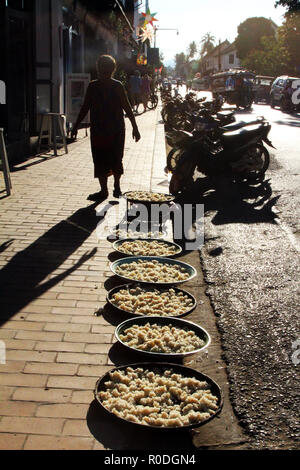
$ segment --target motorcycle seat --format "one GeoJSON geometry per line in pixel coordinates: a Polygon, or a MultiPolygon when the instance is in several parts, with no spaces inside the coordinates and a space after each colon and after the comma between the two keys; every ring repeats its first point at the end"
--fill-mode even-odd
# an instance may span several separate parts
{"type": "Polygon", "coordinates": [[[226,118],[234,116],[234,111],[221,111],[217,113],[217,118],[219,119],[226,118]]]}
{"type": "Polygon", "coordinates": [[[233,144],[242,144],[253,138],[257,136],[261,136],[263,134],[262,130],[266,127],[261,124],[255,124],[257,125],[252,125],[241,128],[231,132],[226,132],[221,136],[221,140],[224,146],[229,146],[233,144]]]}
{"type": "Polygon", "coordinates": [[[240,121],[238,122],[237,122],[225,125],[221,127],[221,130],[225,132],[228,132],[237,130],[243,127],[247,124],[245,121],[240,121]]]}

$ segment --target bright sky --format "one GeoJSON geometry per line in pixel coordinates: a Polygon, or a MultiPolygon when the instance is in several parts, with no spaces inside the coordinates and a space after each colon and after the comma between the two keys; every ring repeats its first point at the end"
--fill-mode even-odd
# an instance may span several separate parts
{"type": "MultiPolygon", "coordinates": [[[[150,12],[157,13],[155,16],[159,21],[152,23],[163,29],[157,32],[156,46],[159,47],[164,56],[164,61],[165,65],[173,65],[172,62],[176,53],[186,52],[189,44],[194,40],[198,46],[202,38],[208,31],[216,38],[216,42],[227,39],[231,42],[236,38],[238,25],[249,17],[261,17],[271,18],[277,25],[281,25],[283,20],[284,8],[280,7],[274,8],[275,0],[159,0],[149,0],[150,12]],[[171,28],[178,29],[179,35],[175,31],[169,30],[164,31],[163,28],[171,28]]],[[[145,8],[140,11],[144,12],[145,8]]],[[[145,0],[143,0],[145,6],[145,0]]]]}

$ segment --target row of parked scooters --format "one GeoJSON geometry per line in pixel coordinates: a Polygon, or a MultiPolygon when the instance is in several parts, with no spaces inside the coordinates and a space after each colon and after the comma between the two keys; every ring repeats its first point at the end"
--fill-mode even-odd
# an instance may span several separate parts
{"type": "Polygon", "coordinates": [[[264,143],[274,148],[268,137],[271,126],[264,117],[258,117],[249,122],[241,121],[237,122],[234,109],[222,109],[223,102],[217,98],[209,101],[204,98],[198,99],[194,93],[189,93],[183,98],[179,96],[175,97],[165,91],[161,94],[163,102],[162,117],[165,124],[167,142],[171,149],[168,154],[166,170],[170,175],[170,193],[175,195],[189,189],[194,182],[195,170],[210,178],[225,176],[233,181],[241,180],[251,183],[258,182],[263,179],[270,162],[270,155],[264,143]]]}

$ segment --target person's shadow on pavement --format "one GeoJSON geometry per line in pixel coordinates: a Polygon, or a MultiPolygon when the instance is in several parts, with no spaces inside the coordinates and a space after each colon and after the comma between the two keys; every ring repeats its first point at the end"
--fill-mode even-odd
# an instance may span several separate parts
{"type": "Polygon", "coordinates": [[[96,214],[97,202],[78,210],[67,219],[60,222],[54,226],[26,248],[16,254],[0,272],[1,307],[0,312],[0,324],[11,318],[18,312],[35,299],[60,282],[76,270],[89,259],[95,255],[97,251],[96,247],[82,256],[74,265],[59,274],[51,276],[54,271],[68,259],[86,240],[96,228],[98,224],[103,222],[105,216],[111,205],[105,205],[100,212],[96,214]]]}

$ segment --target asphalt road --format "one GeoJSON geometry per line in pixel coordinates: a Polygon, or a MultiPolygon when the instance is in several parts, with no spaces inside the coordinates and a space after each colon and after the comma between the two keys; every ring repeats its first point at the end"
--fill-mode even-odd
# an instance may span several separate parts
{"type": "Polygon", "coordinates": [[[233,408],[240,422],[251,436],[250,447],[261,449],[299,449],[300,431],[299,425],[300,395],[299,379],[300,365],[299,260],[300,244],[299,206],[300,160],[299,150],[300,138],[300,116],[292,116],[262,104],[254,105],[251,112],[237,112],[236,118],[246,120],[262,115],[270,121],[272,128],[269,136],[277,150],[270,149],[271,164],[263,184],[252,186],[222,184],[213,191],[201,193],[201,180],[196,183],[194,190],[198,201],[204,203],[205,213],[205,244],[200,252],[200,256],[207,286],[207,292],[215,313],[218,327],[221,334],[225,361],[227,365],[233,408]]]}

